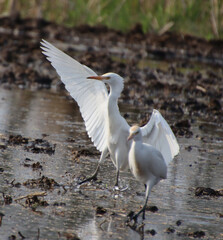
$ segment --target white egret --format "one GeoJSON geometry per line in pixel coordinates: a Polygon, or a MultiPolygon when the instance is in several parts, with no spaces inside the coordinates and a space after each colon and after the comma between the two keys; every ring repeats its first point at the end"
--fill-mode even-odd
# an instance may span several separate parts
{"type": "Polygon", "coordinates": [[[130,169],[137,180],[145,184],[146,188],[145,203],[143,207],[138,213],[131,217],[131,221],[133,218],[136,222],[138,216],[143,212],[143,220],[145,217],[145,211],[149,196],[153,186],[157,184],[161,179],[166,179],[167,175],[167,164],[164,159],[163,154],[154,147],[149,144],[143,143],[143,138],[141,129],[137,126],[130,127],[128,141],[133,140],[129,152],[129,165],[130,169]]]}
{"type": "MultiPolygon", "coordinates": [[[[108,151],[117,171],[115,186],[118,186],[119,172],[121,170],[125,170],[128,166],[128,154],[130,147],[130,142],[127,141],[130,127],[126,121],[120,114],[118,106],[118,98],[119,98],[124,86],[124,81],[122,77],[114,73],[107,73],[101,76],[99,76],[92,70],[86,66],[81,64],[43,39],[42,44],[43,53],[51,63],[56,70],[69,93],[76,101],[80,108],[81,114],[84,120],[87,132],[94,145],[101,153],[96,170],[91,177],[81,182],[80,184],[89,180],[96,178],[100,164],[105,158],[108,151]],[[109,85],[110,89],[110,93],[108,93],[105,83],[109,85]]],[[[179,146],[174,135],[169,126],[158,111],[154,110],[150,120],[142,129],[143,141],[152,145],[161,151],[167,162],[171,161],[174,156],[178,154],[179,150],[179,146]]]]}

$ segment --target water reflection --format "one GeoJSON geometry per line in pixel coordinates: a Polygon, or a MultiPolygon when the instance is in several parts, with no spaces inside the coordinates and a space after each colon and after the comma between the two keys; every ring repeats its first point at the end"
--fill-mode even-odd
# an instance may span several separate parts
{"type": "MultiPolygon", "coordinates": [[[[66,192],[62,187],[49,192],[45,198],[50,203],[48,207],[38,209],[39,214],[14,202],[10,205],[0,205],[0,212],[5,214],[0,230],[2,237],[6,239],[13,234],[17,236],[19,230],[25,237],[36,238],[39,227],[41,237],[48,239],[57,239],[59,235],[64,240],[67,233],[77,234],[81,239],[147,239],[151,237],[148,231],[154,229],[157,233],[152,239],[172,239],[177,236],[176,232],[190,232],[194,230],[204,230],[207,236],[216,237],[220,234],[219,230],[222,225],[222,220],[217,214],[223,212],[221,198],[212,199],[198,198],[194,197],[194,189],[198,186],[217,188],[222,188],[223,152],[222,148],[223,132],[221,128],[210,123],[205,123],[205,129],[198,127],[201,122],[199,118],[192,126],[194,134],[190,139],[180,138],[181,153],[170,165],[168,169],[168,179],[162,182],[154,188],[148,205],[156,205],[160,210],[156,213],[148,212],[143,233],[138,233],[125,225],[126,215],[130,210],[136,211],[144,201],[144,196],[135,192],[144,193],[144,187],[134,180],[130,172],[122,175],[123,184],[128,185],[129,189],[116,197],[110,186],[112,186],[112,176],[114,168],[110,160],[103,164],[99,177],[103,180],[103,184],[94,186],[85,186],[78,191],[75,186],[75,177],[81,172],[87,175],[93,171],[98,156],[91,157],[75,162],[72,158],[70,149],[80,146],[93,147],[87,136],[83,122],[76,104],[61,93],[46,91],[10,90],[0,89],[0,130],[1,142],[11,134],[20,134],[31,139],[44,137],[52,144],[56,144],[56,151],[54,155],[36,154],[25,151],[23,146],[9,146],[5,149],[0,149],[0,166],[4,171],[0,173],[0,191],[9,194],[14,198],[40,189],[34,189],[9,187],[8,183],[14,180],[21,183],[28,179],[38,178],[44,175],[55,180],[67,188],[66,192]],[[30,168],[24,167],[24,158],[29,158],[35,162],[40,161],[43,166],[43,171],[34,171],[30,168]],[[95,215],[95,206],[102,206],[108,210],[105,216],[99,217],[95,215]],[[166,233],[166,229],[172,225],[177,231],[172,235],[166,233]],[[182,220],[182,226],[176,227],[176,220],[182,220]],[[65,204],[54,207],[55,202],[65,204]],[[71,137],[75,142],[67,141],[71,137]]],[[[120,109],[123,114],[128,113],[128,119],[130,123],[136,122],[139,115],[144,110],[122,105],[120,109]]]]}

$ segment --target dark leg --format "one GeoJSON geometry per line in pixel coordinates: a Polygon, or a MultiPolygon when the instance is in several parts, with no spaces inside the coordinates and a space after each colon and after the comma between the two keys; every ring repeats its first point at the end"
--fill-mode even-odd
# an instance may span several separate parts
{"type": "Polygon", "coordinates": [[[119,183],[119,169],[117,169],[116,174],[116,178],[115,187],[117,187],[118,189],[119,183]]]}
{"type": "Polygon", "coordinates": [[[146,196],[145,203],[142,209],[136,214],[132,217],[131,218],[130,220],[135,220],[133,221],[137,222],[137,219],[140,214],[143,213],[143,214],[142,218],[145,219],[145,211],[149,197],[151,190],[154,185],[152,181],[149,185],[147,183],[146,188],[146,196]]]}
{"type": "Polygon", "coordinates": [[[86,182],[93,180],[97,180],[97,176],[100,166],[100,162],[98,162],[97,167],[93,175],[78,183],[80,185],[86,182]]]}
{"type": "Polygon", "coordinates": [[[91,177],[87,178],[84,180],[78,183],[80,185],[86,182],[93,180],[97,180],[97,175],[100,167],[100,163],[104,160],[108,152],[108,151],[106,148],[102,153],[99,161],[98,162],[97,167],[94,173],[91,177]]]}

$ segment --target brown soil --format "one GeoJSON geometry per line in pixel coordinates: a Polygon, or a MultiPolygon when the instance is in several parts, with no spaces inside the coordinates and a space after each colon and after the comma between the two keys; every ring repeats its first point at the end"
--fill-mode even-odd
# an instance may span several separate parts
{"type": "MultiPolygon", "coordinates": [[[[169,111],[182,116],[186,111],[191,116],[198,115],[222,123],[223,114],[222,110],[223,100],[223,75],[219,67],[223,66],[223,41],[219,40],[210,41],[192,36],[167,32],[160,36],[151,33],[143,34],[140,26],[138,25],[126,34],[100,26],[96,27],[84,26],[73,28],[68,28],[41,20],[25,19],[27,20],[18,19],[13,22],[7,18],[2,18],[0,22],[1,33],[0,46],[0,85],[7,87],[18,86],[22,88],[50,88],[58,85],[59,77],[40,51],[40,42],[42,38],[54,43],[82,63],[92,68],[99,73],[114,71],[125,77],[125,86],[121,100],[125,102],[132,102],[136,105],[146,106],[151,105],[163,111],[169,111]],[[169,61],[169,67],[165,70],[158,68],[140,67],[140,62],[151,58],[169,61]],[[196,66],[202,62],[212,66],[211,70],[207,67],[206,71],[200,71],[196,66]],[[179,69],[190,69],[183,72],[179,69]],[[83,49],[79,49],[81,44],[83,49]]],[[[181,135],[192,136],[189,120],[177,122],[173,127],[176,134],[181,135]]],[[[144,116],[147,121],[149,116],[144,116]]]]}

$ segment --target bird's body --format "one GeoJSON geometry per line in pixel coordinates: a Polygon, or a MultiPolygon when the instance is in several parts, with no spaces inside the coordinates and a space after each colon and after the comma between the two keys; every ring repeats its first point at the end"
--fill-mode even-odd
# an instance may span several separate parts
{"type": "MultiPolygon", "coordinates": [[[[81,182],[82,183],[90,179],[94,179],[97,175],[100,163],[104,160],[108,152],[109,152],[117,171],[116,185],[118,185],[119,170],[123,170],[127,168],[128,164],[128,156],[130,148],[130,142],[127,141],[130,127],[124,118],[120,114],[118,106],[118,98],[119,98],[124,86],[124,81],[122,77],[114,73],[107,73],[99,76],[92,70],[86,66],[81,64],[46,41],[43,40],[42,44],[43,54],[45,54],[52,65],[60,76],[62,81],[72,97],[76,100],[80,108],[80,111],[84,120],[87,132],[92,141],[97,149],[102,153],[96,170],[93,176],[81,182]],[[110,90],[109,95],[104,83],[109,84],[110,90]]],[[[150,120],[142,129],[143,142],[149,143],[158,149],[165,156],[167,161],[171,161],[175,155],[179,153],[179,146],[174,135],[166,121],[157,110],[154,110],[150,120]]]]}
{"type": "Polygon", "coordinates": [[[136,219],[141,212],[143,212],[143,219],[145,215],[145,210],[150,193],[154,185],[155,185],[161,180],[167,178],[167,165],[161,152],[154,147],[148,144],[142,142],[142,134],[140,129],[137,125],[130,128],[130,133],[128,139],[133,139],[129,152],[129,166],[132,172],[136,179],[146,185],[146,200],[143,208],[132,218],[136,219]]]}
{"type": "Polygon", "coordinates": [[[155,178],[158,180],[165,179],[167,175],[167,168],[165,162],[161,153],[151,145],[143,143],[142,141],[133,141],[129,153],[129,166],[135,178],[139,181],[145,184],[147,184],[150,179],[155,178]]]}

